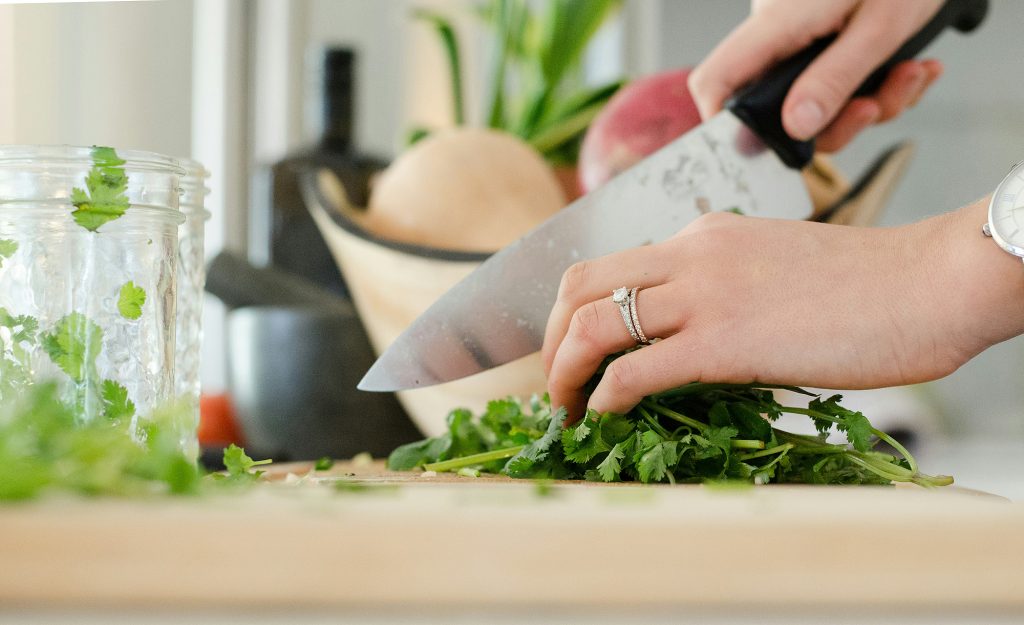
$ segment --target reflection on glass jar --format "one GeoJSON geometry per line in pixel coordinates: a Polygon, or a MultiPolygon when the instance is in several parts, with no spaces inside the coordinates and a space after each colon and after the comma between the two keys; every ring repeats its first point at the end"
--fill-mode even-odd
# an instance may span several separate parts
{"type": "MultiPolygon", "coordinates": [[[[175,159],[152,153],[63,146],[0,146],[0,369],[0,401],[16,392],[19,387],[47,379],[57,380],[63,397],[81,419],[130,419],[130,431],[141,440],[145,435],[148,415],[174,398],[175,329],[178,229],[184,218],[178,209],[181,177],[185,172],[175,159]]],[[[195,423],[178,422],[183,449],[195,453],[195,423]]]]}
{"type": "Polygon", "coordinates": [[[209,190],[204,184],[209,175],[201,163],[188,159],[180,159],[185,171],[181,184],[180,210],[186,218],[179,228],[178,248],[179,252],[176,326],[175,393],[189,406],[193,420],[198,426],[200,385],[200,359],[202,335],[202,307],[205,282],[204,236],[205,223],[211,215],[205,208],[205,197],[209,190]]]}

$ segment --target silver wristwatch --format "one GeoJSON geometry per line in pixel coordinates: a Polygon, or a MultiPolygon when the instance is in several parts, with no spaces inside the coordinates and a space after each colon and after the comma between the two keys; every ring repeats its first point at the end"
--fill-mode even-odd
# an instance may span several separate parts
{"type": "Polygon", "coordinates": [[[992,195],[989,206],[988,221],[983,227],[983,233],[992,238],[1002,249],[1024,260],[1024,160],[1014,165],[992,195]]]}

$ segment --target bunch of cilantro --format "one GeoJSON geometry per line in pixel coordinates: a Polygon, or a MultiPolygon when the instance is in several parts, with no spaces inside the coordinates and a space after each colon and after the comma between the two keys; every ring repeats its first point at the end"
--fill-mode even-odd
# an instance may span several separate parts
{"type": "Polygon", "coordinates": [[[548,398],[533,397],[527,405],[512,398],[490,402],[478,419],[462,408],[448,414],[446,433],[394,449],[387,462],[390,470],[422,469],[436,471],[455,471],[470,468],[517,478],[684,483],[730,481],[756,483],[853,484],[887,485],[896,482],[911,482],[928,487],[952,484],[952,477],[921,474],[913,456],[893,438],[874,428],[862,413],[843,408],[838,395],[824,399],[798,388],[756,384],[720,384],[694,383],[646,398],[625,415],[590,411],[583,419],[564,428],[565,409],[552,410],[548,398]],[[785,412],[809,416],[820,434],[813,436],[788,433],[771,425],[785,412]],[[781,405],[772,391],[783,389],[813,397],[806,408],[781,405]],[[825,439],[833,428],[845,434],[848,444],[831,444],[825,439]],[[901,457],[873,449],[879,440],[889,444],[901,457]]]}

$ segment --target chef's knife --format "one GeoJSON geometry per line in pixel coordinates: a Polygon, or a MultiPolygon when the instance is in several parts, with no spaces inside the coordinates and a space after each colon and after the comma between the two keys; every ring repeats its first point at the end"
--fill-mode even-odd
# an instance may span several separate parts
{"type": "MultiPolygon", "coordinates": [[[[406,329],[369,370],[358,386],[362,390],[389,391],[422,387],[462,378],[540,350],[546,323],[563,273],[573,263],[666,239],[705,212],[734,210],[747,215],[807,219],[812,208],[799,171],[813,157],[814,141],[794,141],[783,131],[781,106],[793,82],[835,37],[820,39],[736,94],[725,110],[574,203],[494,255],[446,293],[406,329]]],[[[975,29],[987,12],[987,0],[948,0],[934,17],[858,88],[857,95],[874,93],[894,64],[913,57],[949,25],[965,33],[975,29]]]]}

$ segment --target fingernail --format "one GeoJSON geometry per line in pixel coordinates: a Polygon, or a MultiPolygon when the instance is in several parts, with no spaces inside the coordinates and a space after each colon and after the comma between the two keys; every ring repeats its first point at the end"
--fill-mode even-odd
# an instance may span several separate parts
{"type": "Polygon", "coordinates": [[[794,138],[802,140],[811,138],[819,131],[824,124],[824,111],[820,104],[813,100],[809,99],[805,99],[797,104],[793,109],[790,119],[790,129],[794,138]]]}

